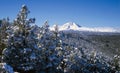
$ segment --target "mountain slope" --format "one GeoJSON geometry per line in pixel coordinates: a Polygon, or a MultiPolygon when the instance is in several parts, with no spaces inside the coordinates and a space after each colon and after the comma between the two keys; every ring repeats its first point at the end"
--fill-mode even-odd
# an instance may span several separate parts
{"type": "MultiPolygon", "coordinates": [[[[86,27],[82,27],[79,25],[73,22],[69,22],[64,24],[60,26],[59,25],[59,30],[62,31],[74,30],[75,31],[83,31],[96,32],[120,32],[120,30],[118,29],[117,29],[110,27],[96,27],[92,28],[86,27]]],[[[54,30],[54,26],[49,28],[51,29],[49,30],[54,30]]]]}

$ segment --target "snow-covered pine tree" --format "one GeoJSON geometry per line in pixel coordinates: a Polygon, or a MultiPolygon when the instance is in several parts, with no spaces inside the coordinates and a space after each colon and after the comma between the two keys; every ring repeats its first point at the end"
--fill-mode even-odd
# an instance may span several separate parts
{"type": "Polygon", "coordinates": [[[38,69],[39,67],[39,72],[43,72],[42,71],[46,73],[55,73],[59,71],[58,67],[62,60],[63,59],[62,54],[62,48],[63,50],[61,41],[59,37],[59,35],[58,28],[55,27],[56,30],[54,31],[50,31],[49,28],[48,22],[46,21],[43,26],[42,28],[41,26],[41,29],[42,35],[40,39],[41,49],[41,55],[40,53],[41,58],[41,62],[39,62],[39,66],[38,69]]]}
{"type": "Polygon", "coordinates": [[[5,62],[9,65],[10,65],[15,69],[13,70],[23,71],[27,71],[34,70],[36,68],[36,64],[39,59],[38,58],[38,51],[39,47],[37,45],[37,33],[33,33],[37,31],[33,29],[36,27],[32,27],[30,24],[30,23],[34,23],[35,21],[35,19],[34,18],[28,19],[27,18],[29,11],[27,7],[28,6],[23,5],[21,10],[18,15],[16,19],[14,20],[13,25],[11,29],[12,33],[9,36],[8,40],[7,47],[3,52],[4,57],[3,58],[4,62],[5,62]]]}

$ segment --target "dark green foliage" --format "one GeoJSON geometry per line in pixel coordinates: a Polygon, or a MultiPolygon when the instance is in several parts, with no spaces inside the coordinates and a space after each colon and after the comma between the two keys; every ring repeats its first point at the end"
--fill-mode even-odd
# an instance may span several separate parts
{"type": "Polygon", "coordinates": [[[6,41],[4,40],[6,40],[8,35],[7,30],[8,30],[10,25],[11,25],[9,21],[9,18],[5,19],[0,20],[0,55],[2,55],[3,48],[4,50],[6,46],[6,41]]]}
{"type": "Polygon", "coordinates": [[[0,20],[0,25],[1,27],[2,20],[0,20]]]}

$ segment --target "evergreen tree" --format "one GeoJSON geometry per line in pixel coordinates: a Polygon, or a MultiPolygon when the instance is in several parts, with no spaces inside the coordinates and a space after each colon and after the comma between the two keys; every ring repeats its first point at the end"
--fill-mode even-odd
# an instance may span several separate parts
{"type": "Polygon", "coordinates": [[[9,37],[7,43],[7,47],[3,52],[4,56],[3,59],[8,65],[12,66],[14,70],[16,70],[20,72],[24,71],[26,72],[31,70],[35,70],[39,72],[43,71],[44,72],[49,72],[53,73],[57,72],[60,68],[59,67],[60,64],[63,59],[62,52],[63,51],[62,42],[60,39],[58,28],[56,25],[55,30],[56,31],[50,31],[49,28],[48,21],[46,21],[44,25],[41,27],[35,26],[37,25],[31,26],[30,22],[31,23],[34,23],[35,19],[27,19],[27,16],[29,12],[26,6],[24,5],[19,13],[17,17],[14,21],[10,31],[12,31],[9,35],[9,37]]]}
{"type": "Polygon", "coordinates": [[[32,18],[28,20],[27,18],[29,11],[27,7],[28,6],[23,5],[22,8],[17,17],[18,18],[14,20],[13,25],[12,27],[11,25],[11,29],[12,33],[9,36],[8,40],[7,47],[3,52],[4,56],[3,60],[8,64],[12,66],[15,69],[13,70],[25,71],[34,70],[36,65],[36,63],[38,59],[38,55],[37,51],[38,53],[38,48],[39,48],[36,43],[37,43],[37,34],[33,32],[35,32],[37,31],[33,29],[35,28],[31,26],[30,23],[34,23],[35,19],[33,18],[32,20],[32,18]]]}
{"type": "Polygon", "coordinates": [[[39,72],[43,72],[42,71],[44,72],[55,73],[59,71],[58,67],[60,64],[63,58],[62,55],[62,51],[63,49],[61,41],[59,37],[59,32],[57,30],[58,30],[57,27],[55,32],[54,30],[53,32],[49,30],[49,26],[47,20],[43,26],[42,28],[41,26],[41,33],[42,31],[41,35],[43,36],[41,36],[39,41],[41,45],[40,50],[41,50],[40,53],[41,51],[40,56],[41,60],[40,58],[41,61],[39,62],[39,66],[38,69],[39,67],[39,72]]]}

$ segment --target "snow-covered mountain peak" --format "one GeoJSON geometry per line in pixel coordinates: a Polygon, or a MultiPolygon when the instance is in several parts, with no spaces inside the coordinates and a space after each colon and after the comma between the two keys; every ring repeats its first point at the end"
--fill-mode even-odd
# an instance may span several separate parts
{"type": "Polygon", "coordinates": [[[63,30],[77,30],[82,26],[80,26],[73,22],[69,22],[67,23],[63,24],[65,25],[60,26],[60,28],[58,29],[63,30]]]}
{"type": "MultiPolygon", "coordinates": [[[[92,27],[94,28],[86,27],[82,27],[77,24],[73,22],[70,22],[66,23],[60,26],[58,26],[59,30],[59,31],[70,30],[79,31],[83,31],[96,32],[120,32],[120,30],[115,28],[109,27],[92,27]]],[[[55,25],[54,24],[51,28],[50,26],[50,30],[54,30],[55,25]]]]}

